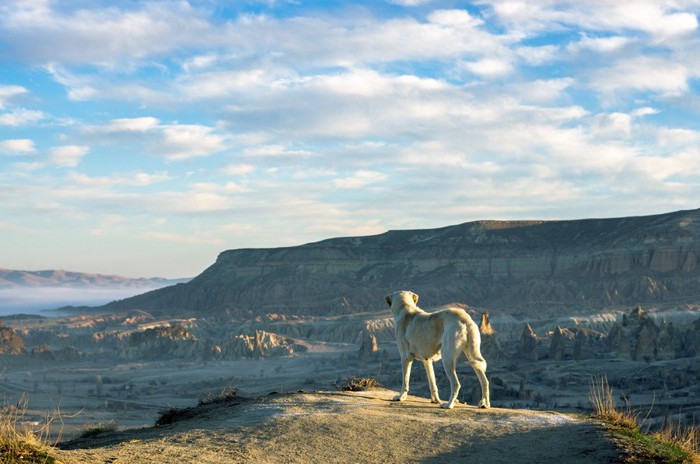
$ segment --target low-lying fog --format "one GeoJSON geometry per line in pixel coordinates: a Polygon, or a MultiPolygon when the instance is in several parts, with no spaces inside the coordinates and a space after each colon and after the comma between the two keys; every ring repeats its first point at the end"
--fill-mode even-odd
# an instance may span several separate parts
{"type": "Polygon", "coordinates": [[[0,316],[4,316],[17,313],[34,314],[41,314],[45,316],[54,315],[45,311],[67,306],[96,306],[150,291],[161,287],[154,286],[150,287],[128,288],[81,288],[59,287],[33,287],[0,289],[0,316]]]}

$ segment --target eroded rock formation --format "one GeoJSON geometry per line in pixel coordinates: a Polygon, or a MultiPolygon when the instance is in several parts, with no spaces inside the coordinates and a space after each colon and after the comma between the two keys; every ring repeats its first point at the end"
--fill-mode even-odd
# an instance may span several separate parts
{"type": "Polygon", "coordinates": [[[0,321],[0,354],[20,354],[25,352],[25,341],[15,329],[11,327],[7,327],[0,321]]]}
{"type": "Polygon", "coordinates": [[[481,316],[479,327],[481,335],[481,351],[487,362],[498,362],[507,359],[507,355],[498,342],[495,331],[491,324],[488,312],[484,312],[481,316]]]}
{"type": "Polygon", "coordinates": [[[530,361],[538,361],[538,338],[528,322],[524,328],[521,336],[517,354],[519,358],[530,361]]]}

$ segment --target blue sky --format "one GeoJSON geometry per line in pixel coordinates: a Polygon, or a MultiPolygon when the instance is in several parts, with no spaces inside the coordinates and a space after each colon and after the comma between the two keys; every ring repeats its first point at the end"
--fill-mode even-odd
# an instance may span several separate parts
{"type": "Polygon", "coordinates": [[[391,229],[439,227],[479,219],[567,219],[651,214],[700,207],[700,36],[698,28],[699,1],[482,1],[473,3],[408,0],[359,2],[283,1],[182,1],[4,0],[0,10],[0,267],[29,270],[55,268],[130,276],[182,277],[199,274],[224,249],[294,245],[336,236],[376,234],[391,229]]]}

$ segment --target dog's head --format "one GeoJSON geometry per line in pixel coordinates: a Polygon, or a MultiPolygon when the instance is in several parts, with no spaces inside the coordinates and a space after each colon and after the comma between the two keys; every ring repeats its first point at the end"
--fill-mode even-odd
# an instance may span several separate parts
{"type": "Polygon", "coordinates": [[[397,291],[390,294],[385,297],[385,300],[392,309],[397,308],[401,308],[407,306],[415,306],[420,296],[410,291],[404,291],[397,291]]]}

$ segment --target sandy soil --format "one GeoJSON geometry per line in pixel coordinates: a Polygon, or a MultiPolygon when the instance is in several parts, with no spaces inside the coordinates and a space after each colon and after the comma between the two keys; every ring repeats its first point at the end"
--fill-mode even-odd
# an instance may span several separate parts
{"type": "Polygon", "coordinates": [[[427,399],[411,396],[403,404],[390,401],[395,392],[386,389],[362,392],[325,392],[270,395],[261,398],[205,405],[197,409],[194,417],[161,427],[132,429],[64,443],[61,450],[56,450],[57,457],[66,463],[219,463],[223,462],[270,463],[354,463],[358,462],[391,463],[407,462],[438,463],[466,462],[475,463],[601,463],[618,461],[620,452],[598,424],[584,417],[552,412],[493,408],[487,411],[461,403],[452,411],[441,410],[427,399]]]}

